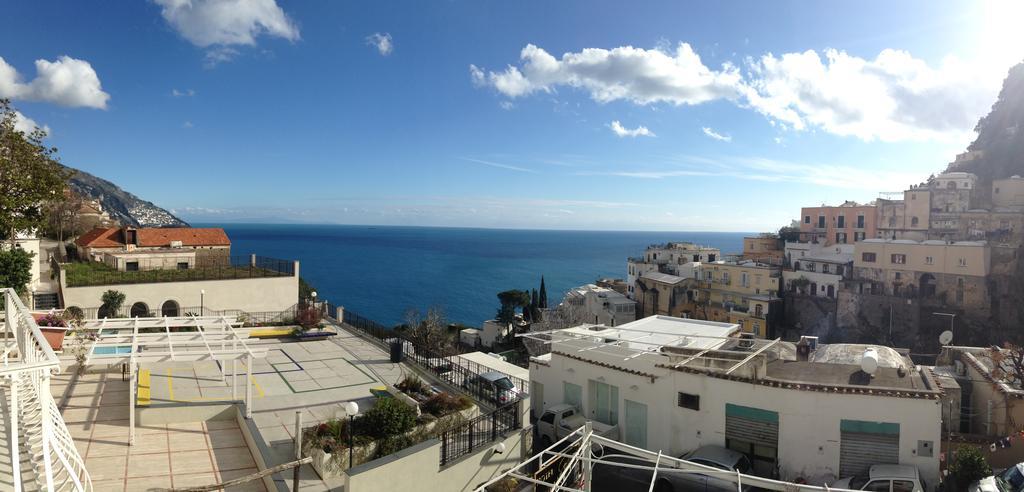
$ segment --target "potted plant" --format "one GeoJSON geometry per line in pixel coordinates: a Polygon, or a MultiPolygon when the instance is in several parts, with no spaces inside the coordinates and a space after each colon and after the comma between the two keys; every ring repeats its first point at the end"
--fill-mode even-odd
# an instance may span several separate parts
{"type": "Polygon", "coordinates": [[[293,337],[299,340],[320,340],[337,334],[334,332],[324,330],[324,324],[322,321],[322,315],[318,309],[312,306],[303,306],[297,311],[296,320],[298,326],[293,332],[293,337]]]}
{"type": "Polygon", "coordinates": [[[36,315],[34,316],[42,334],[54,351],[61,351],[64,339],[67,332],[67,325],[64,319],[53,311],[43,315],[36,315]]]}

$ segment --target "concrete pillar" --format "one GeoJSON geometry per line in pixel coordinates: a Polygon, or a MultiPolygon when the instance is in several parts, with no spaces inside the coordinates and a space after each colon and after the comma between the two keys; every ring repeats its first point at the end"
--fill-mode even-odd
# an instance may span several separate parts
{"type": "Polygon", "coordinates": [[[252,267],[256,267],[256,256],[255,254],[251,254],[250,257],[250,266],[252,267]]]}
{"type": "Polygon", "coordinates": [[[342,306],[338,306],[336,310],[336,321],[337,319],[339,323],[344,321],[344,309],[346,309],[342,306]]]}
{"type": "Polygon", "coordinates": [[[129,365],[130,376],[129,389],[129,444],[130,446],[134,445],[135,439],[135,419],[136,399],[137,367],[134,362],[130,362],[129,365]]]}

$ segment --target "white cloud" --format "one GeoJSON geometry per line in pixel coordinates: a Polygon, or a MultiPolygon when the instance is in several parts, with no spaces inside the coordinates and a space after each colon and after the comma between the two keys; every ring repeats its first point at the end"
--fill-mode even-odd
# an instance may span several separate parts
{"type": "Polygon", "coordinates": [[[299,28],[277,4],[275,0],[153,0],[160,6],[163,18],[183,37],[194,45],[203,48],[210,48],[205,57],[205,64],[209,67],[231,59],[239,52],[230,46],[254,46],[257,38],[262,35],[278,37],[294,42],[300,38],[299,28]]]}
{"type": "Polygon", "coordinates": [[[176,88],[171,90],[171,95],[174,97],[190,97],[195,95],[195,91],[191,89],[184,90],[180,91],[176,88]]]}
{"type": "Polygon", "coordinates": [[[515,104],[510,101],[501,101],[500,100],[499,105],[502,109],[507,111],[511,110],[515,108],[515,104]]]}
{"type": "Polygon", "coordinates": [[[708,127],[703,127],[702,130],[705,135],[713,139],[726,142],[731,142],[732,138],[731,136],[719,133],[708,127]]]}
{"type": "Polygon", "coordinates": [[[474,85],[492,88],[510,99],[555,91],[560,85],[585,91],[592,99],[601,103],[623,100],[639,105],[693,105],[723,99],[761,113],[779,128],[800,131],[818,129],[835,135],[855,137],[867,141],[937,140],[961,142],[968,138],[978,118],[985,114],[998,92],[1008,66],[981,59],[968,63],[949,56],[933,66],[905,51],[884,49],[873,59],[865,59],[838,50],[812,51],[747,58],[745,74],[728,62],[715,70],[705,65],[689,45],[681,42],[672,53],[664,48],[644,49],[628,46],[609,49],[588,48],[556,57],[529,43],[520,53],[520,63],[495,73],[470,64],[470,75],[474,85]]]}
{"type": "Polygon", "coordinates": [[[840,136],[853,136],[866,141],[875,140],[892,141],[964,138],[992,103],[1005,72],[998,75],[982,73],[976,68],[949,56],[934,68],[905,51],[886,49],[871,61],[832,49],[824,51],[824,58],[812,50],[778,56],[768,54],[750,62],[751,79],[744,97],[751,108],[798,131],[812,126],[840,136]]]}
{"type": "Polygon", "coordinates": [[[41,59],[35,61],[37,74],[35,79],[26,83],[22,82],[21,75],[0,56],[0,97],[36,101],[43,101],[70,107],[88,107],[104,109],[110,96],[102,90],[99,78],[89,62],[64,55],[53,62],[41,59]]]}
{"type": "Polygon", "coordinates": [[[46,125],[40,125],[32,119],[17,111],[14,111],[14,128],[16,131],[20,131],[26,134],[29,134],[38,128],[49,134],[51,129],[46,125]]]}
{"type": "Polygon", "coordinates": [[[376,48],[380,55],[387,56],[391,54],[394,47],[392,37],[389,33],[375,33],[366,37],[366,44],[367,44],[376,48]]]}
{"type": "Polygon", "coordinates": [[[469,66],[475,84],[492,86],[505,96],[515,98],[538,92],[552,92],[559,84],[586,90],[594,100],[603,103],[619,100],[627,100],[639,104],[665,102],[677,105],[696,104],[722,98],[734,98],[740,95],[741,75],[736,67],[725,63],[720,71],[709,70],[688,44],[680,43],[674,53],[653,48],[649,50],[628,46],[611,49],[588,48],[576,53],[564,53],[560,60],[535,45],[528,44],[520,53],[521,67],[509,66],[502,72],[485,72],[474,65],[469,66]]]}
{"type": "Polygon", "coordinates": [[[639,126],[634,129],[628,129],[622,126],[618,120],[615,120],[608,125],[611,130],[620,138],[627,137],[647,136],[652,137],[657,136],[644,126],[639,126]]]}
{"type": "Polygon", "coordinates": [[[190,121],[185,121],[182,125],[182,127],[186,129],[190,129],[194,127],[193,123],[190,121]]]}

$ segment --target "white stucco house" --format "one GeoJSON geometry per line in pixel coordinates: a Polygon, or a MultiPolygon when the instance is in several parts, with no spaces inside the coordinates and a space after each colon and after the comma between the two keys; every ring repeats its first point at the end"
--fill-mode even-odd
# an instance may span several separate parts
{"type": "Polygon", "coordinates": [[[801,344],[746,338],[734,324],[655,316],[613,328],[589,325],[549,333],[552,352],[530,359],[531,394],[534,413],[557,403],[574,404],[593,420],[620,427],[620,441],[678,457],[703,445],[720,445],[742,452],[751,459],[756,474],[815,484],[830,483],[839,477],[864,473],[871,464],[897,463],[917,466],[931,488],[938,484],[941,425],[941,390],[930,375],[891,347],[873,347],[878,369],[872,374],[865,373],[860,363],[867,345],[820,345],[812,338],[801,344]]]}
{"type": "Polygon", "coordinates": [[[787,242],[785,246],[786,265],[782,273],[784,287],[787,292],[797,292],[810,295],[835,299],[837,297],[842,279],[851,275],[854,251],[854,244],[833,244],[827,246],[821,243],[797,242],[787,242]]]}

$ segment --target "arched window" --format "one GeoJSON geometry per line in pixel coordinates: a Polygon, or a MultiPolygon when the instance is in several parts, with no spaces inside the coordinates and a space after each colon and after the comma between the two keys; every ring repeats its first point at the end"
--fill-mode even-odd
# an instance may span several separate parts
{"type": "Polygon", "coordinates": [[[167,300],[162,304],[161,309],[161,315],[165,317],[175,317],[179,316],[179,305],[176,301],[172,300],[167,300]]]}
{"type": "Polygon", "coordinates": [[[134,318],[137,317],[149,317],[149,310],[148,305],[143,302],[137,302],[132,305],[130,312],[130,317],[134,318]]]}

